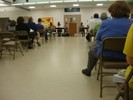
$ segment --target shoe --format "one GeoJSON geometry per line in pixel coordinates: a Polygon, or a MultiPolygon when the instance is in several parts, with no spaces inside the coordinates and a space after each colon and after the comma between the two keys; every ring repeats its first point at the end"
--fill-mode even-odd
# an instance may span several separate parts
{"type": "Polygon", "coordinates": [[[38,43],[37,42],[38,46],[42,46],[40,45],[42,44],[38,43]]]}
{"type": "Polygon", "coordinates": [[[33,47],[31,46],[29,46],[28,49],[33,49],[33,47]]]}
{"type": "Polygon", "coordinates": [[[83,69],[82,72],[83,74],[90,77],[91,75],[90,71],[89,73],[87,69],[83,69]]]}

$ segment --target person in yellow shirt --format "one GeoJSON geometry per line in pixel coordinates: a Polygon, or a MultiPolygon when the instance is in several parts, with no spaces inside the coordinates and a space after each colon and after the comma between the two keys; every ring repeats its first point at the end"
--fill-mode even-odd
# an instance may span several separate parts
{"type": "MultiPolygon", "coordinates": [[[[128,32],[128,34],[126,40],[124,49],[123,53],[126,54],[126,58],[127,62],[129,65],[127,69],[125,74],[126,76],[126,78],[133,67],[133,24],[132,24],[128,32]]],[[[133,77],[132,77],[129,82],[129,86],[132,90],[133,88],[133,77]]]]}

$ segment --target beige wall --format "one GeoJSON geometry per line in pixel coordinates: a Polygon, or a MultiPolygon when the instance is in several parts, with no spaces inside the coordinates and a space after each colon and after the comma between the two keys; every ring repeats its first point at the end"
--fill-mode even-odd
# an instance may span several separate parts
{"type": "Polygon", "coordinates": [[[88,22],[88,19],[89,21],[92,15],[93,17],[93,15],[96,11],[99,15],[100,14],[103,12],[108,12],[107,9],[108,8],[81,8],[81,11],[76,13],[66,13],[65,14],[64,9],[50,9],[42,10],[28,11],[19,9],[15,8],[17,9],[14,8],[7,8],[5,12],[0,12],[0,17],[10,17],[10,19],[14,19],[14,20],[19,16],[31,16],[33,17],[35,22],[37,22],[37,19],[40,17],[53,17],[54,19],[54,24],[57,25],[57,22],[60,21],[63,27],[64,25],[63,26],[64,22],[64,15],[68,15],[71,14],[69,15],[76,14],[74,15],[78,14],[79,15],[80,13],[81,17],[81,20],[84,24],[86,26],[88,22]],[[11,10],[9,11],[8,9],[9,9],[11,10]]]}

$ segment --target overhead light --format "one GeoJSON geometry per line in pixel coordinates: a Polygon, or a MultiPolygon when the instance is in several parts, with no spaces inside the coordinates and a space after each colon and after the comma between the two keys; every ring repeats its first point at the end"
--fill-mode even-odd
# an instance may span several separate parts
{"type": "Polygon", "coordinates": [[[62,3],[64,1],[50,1],[50,3],[62,3]]]}
{"type": "Polygon", "coordinates": [[[50,5],[50,7],[56,7],[56,5],[50,5]]]}
{"type": "Polygon", "coordinates": [[[48,1],[44,2],[37,2],[37,4],[46,4],[50,2],[48,1]]]}
{"type": "Polygon", "coordinates": [[[0,10],[0,12],[7,11],[5,10],[0,10]]]}
{"type": "Polygon", "coordinates": [[[6,4],[0,4],[0,6],[9,6],[6,4]]]}
{"type": "Polygon", "coordinates": [[[96,4],[96,6],[103,6],[103,4],[101,2],[100,4],[96,4]]]}
{"type": "Polygon", "coordinates": [[[28,7],[31,9],[32,9],[36,8],[33,6],[28,7]]]}
{"type": "Polygon", "coordinates": [[[96,1],[108,1],[106,0],[93,0],[96,1]]]}
{"type": "Polygon", "coordinates": [[[4,3],[5,2],[0,0],[0,3],[4,3]]]}
{"type": "Polygon", "coordinates": [[[34,2],[26,2],[28,3],[24,3],[24,5],[32,5],[37,3],[34,2]]]}
{"type": "Polygon", "coordinates": [[[23,5],[23,3],[14,3],[16,4],[11,4],[15,6],[19,5],[23,5]]]}
{"type": "Polygon", "coordinates": [[[79,4],[73,4],[74,8],[75,7],[79,6],[79,4]]]}
{"type": "Polygon", "coordinates": [[[77,2],[77,0],[64,0],[64,2],[77,2]]]}
{"type": "Polygon", "coordinates": [[[91,1],[93,0],[79,0],[79,2],[84,2],[91,1]]]}

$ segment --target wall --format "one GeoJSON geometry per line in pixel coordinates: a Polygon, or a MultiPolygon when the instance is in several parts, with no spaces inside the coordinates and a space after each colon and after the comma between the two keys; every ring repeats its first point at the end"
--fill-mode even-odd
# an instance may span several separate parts
{"type": "MultiPolygon", "coordinates": [[[[64,9],[53,9],[37,10],[29,11],[23,10],[16,8],[12,8],[15,10],[8,11],[8,8],[5,12],[1,12],[0,15],[0,17],[10,17],[10,19],[12,19],[16,20],[18,16],[32,16],[34,18],[34,22],[38,23],[37,22],[37,19],[40,17],[53,17],[54,19],[54,24],[57,25],[57,22],[60,21],[63,26],[64,23],[64,15],[71,14],[79,14],[77,15],[81,14],[81,22],[83,22],[86,27],[88,21],[95,12],[99,14],[101,14],[103,12],[107,12],[107,8],[81,8],[80,12],[74,13],[66,13],[65,14],[64,9]]],[[[10,7],[9,9],[11,9],[10,7]]]]}

